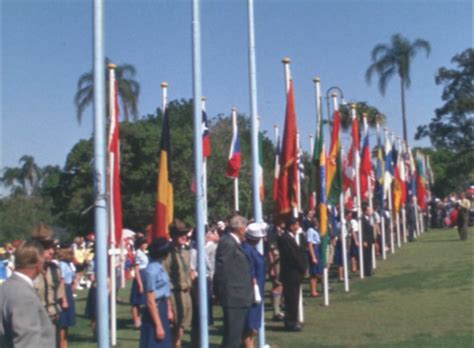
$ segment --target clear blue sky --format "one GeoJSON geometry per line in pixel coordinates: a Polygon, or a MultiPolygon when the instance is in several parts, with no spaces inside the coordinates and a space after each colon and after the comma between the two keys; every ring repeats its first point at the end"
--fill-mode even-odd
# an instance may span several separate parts
{"type": "MultiPolygon", "coordinates": [[[[434,109],[442,105],[441,87],[434,84],[434,76],[440,66],[450,66],[451,57],[472,45],[473,25],[473,10],[471,0],[359,0],[344,1],[290,0],[283,1],[255,0],[255,21],[257,65],[258,109],[264,127],[273,139],[273,124],[283,124],[285,105],[283,69],[280,58],[287,56],[292,59],[291,69],[294,81],[297,118],[304,148],[308,148],[308,135],[314,134],[315,124],[313,77],[320,75],[323,93],[330,86],[336,85],[343,89],[347,100],[369,102],[388,116],[388,126],[397,134],[402,135],[399,82],[396,78],[391,81],[385,97],[381,97],[376,84],[366,85],[364,74],[370,62],[370,50],[378,43],[388,43],[392,34],[399,32],[410,39],[423,38],[432,44],[432,55],[427,59],[423,53],[417,56],[412,66],[412,84],[407,94],[407,110],[409,121],[409,135],[412,144],[429,145],[428,140],[416,144],[413,138],[417,125],[427,123],[434,114],[434,109]]],[[[66,0],[2,0],[1,113],[1,147],[0,168],[18,165],[19,158],[25,154],[33,155],[39,165],[56,164],[63,166],[68,152],[79,139],[91,137],[92,128],[92,107],[87,110],[81,125],[77,124],[73,100],[78,77],[92,67],[92,1],[66,0]]],[[[141,88],[139,103],[140,116],[152,113],[161,103],[160,82],[169,82],[169,99],[192,98],[191,23],[191,0],[123,0],[105,2],[105,54],[118,64],[129,63],[136,67],[141,88]]],[[[233,105],[248,116],[249,108],[247,49],[247,6],[245,0],[202,0],[202,69],[203,93],[207,98],[207,113],[212,117],[220,113],[229,114],[233,105]]]]}

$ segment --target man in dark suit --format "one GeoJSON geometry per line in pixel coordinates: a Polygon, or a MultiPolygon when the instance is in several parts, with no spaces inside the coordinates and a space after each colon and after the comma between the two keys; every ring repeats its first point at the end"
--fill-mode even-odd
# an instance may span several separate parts
{"type": "Polygon", "coordinates": [[[372,245],[374,241],[374,232],[373,227],[371,221],[371,217],[372,213],[371,209],[368,205],[364,205],[363,208],[362,226],[363,248],[364,276],[372,276],[372,245]]]}
{"type": "Polygon", "coordinates": [[[240,216],[234,216],[230,221],[230,233],[223,236],[220,240],[216,252],[214,283],[217,296],[223,309],[224,319],[224,329],[222,345],[223,348],[240,347],[243,333],[246,314],[253,301],[253,287],[251,277],[251,266],[249,261],[240,244],[244,239],[247,220],[240,216]]]}
{"type": "Polygon", "coordinates": [[[43,269],[43,250],[39,242],[31,241],[22,244],[15,252],[15,270],[12,276],[0,286],[0,347],[8,348],[49,347],[54,348],[56,344],[55,339],[55,330],[46,310],[35,292],[33,285],[33,281],[43,269]]]}
{"type": "MultiPolygon", "coordinates": [[[[300,228],[299,222],[296,218],[292,217],[287,221],[285,233],[279,238],[278,243],[280,254],[280,279],[283,285],[283,292],[285,303],[285,328],[290,331],[301,331],[302,328],[298,322],[298,311],[300,291],[300,286],[305,274],[306,268],[306,253],[305,249],[306,243],[304,240],[300,240],[298,245],[296,238],[298,238],[297,233],[300,228]]],[[[304,239],[302,235],[299,237],[304,239]]]]}

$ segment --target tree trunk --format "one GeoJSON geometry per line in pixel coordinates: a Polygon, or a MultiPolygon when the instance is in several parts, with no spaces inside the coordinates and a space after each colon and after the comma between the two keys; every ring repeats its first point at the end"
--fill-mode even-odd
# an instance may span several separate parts
{"type": "Polygon", "coordinates": [[[405,143],[408,145],[407,132],[406,116],[405,103],[405,93],[404,80],[405,79],[401,78],[401,99],[402,113],[403,131],[403,135],[405,143]]]}

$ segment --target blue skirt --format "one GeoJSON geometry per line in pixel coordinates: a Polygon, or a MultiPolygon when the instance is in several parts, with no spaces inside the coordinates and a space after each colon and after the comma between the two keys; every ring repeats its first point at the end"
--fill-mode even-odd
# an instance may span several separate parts
{"type": "Polygon", "coordinates": [[[322,267],[320,267],[321,262],[321,258],[319,250],[319,244],[312,244],[312,247],[316,258],[318,262],[319,263],[313,264],[312,261],[310,254],[308,252],[309,266],[309,272],[310,276],[316,276],[322,274],[322,267]]]}
{"type": "Polygon", "coordinates": [[[72,284],[65,284],[65,293],[68,304],[68,308],[62,310],[59,315],[59,327],[61,328],[65,328],[73,326],[76,324],[75,314],[75,304],[73,296],[72,288],[72,284]]]}
{"type": "Polygon", "coordinates": [[[342,246],[342,242],[339,238],[336,243],[335,250],[335,254],[334,258],[335,260],[335,264],[339,267],[343,267],[343,257],[342,246]]]}
{"type": "MultiPolygon", "coordinates": [[[[146,303],[146,292],[144,291],[141,293],[139,292],[138,285],[136,278],[134,278],[131,289],[130,298],[130,303],[133,305],[145,305],[146,303]]],[[[143,269],[139,271],[142,282],[143,283],[145,275],[145,269],[143,269]]]]}
{"type": "Polygon", "coordinates": [[[155,331],[155,327],[149,312],[146,308],[142,317],[142,322],[140,334],[140,341],[139,348],[171,348],[172,344],[170,326],[167,313],[168,309],[167,302],[166,300],[157,301],[157,307],[163,329],[165,333],[165,338],[161,341],[156,340],[155,331]]]}

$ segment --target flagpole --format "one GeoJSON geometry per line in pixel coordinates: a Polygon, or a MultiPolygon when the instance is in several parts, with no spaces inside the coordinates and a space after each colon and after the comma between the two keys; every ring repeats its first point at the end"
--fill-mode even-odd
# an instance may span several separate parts
{"type": "MultiPolygon", "coordinates": [[[[313,80],[315,89],[316,109],[316,135],[319,136],[320,132],[321,123],[322,115],[321,91],[320,82],[320,78],[316,76],[313,80]]],[[[317,189],[312,193],[314,196],[314,204],[316,208],[317,202],[317,189]]],[[[315,179],[314,177],[313,180],[315,179]]]]}
{"type": "MultiPolygon", "coordinates": [[[[390,230],[390,243],[391,253],[394,254],[395,252],[394,240],[393,221],[392,199],[391,184],[391,183],[387,186],[388,190],[387,199],[388,202],[390,219],[389,221],[390,225],[389,224],[390,230]]],[[[384,132],[384,138],[389,140],[388,135],[388,131],[385,127],[384,132]]]]}
{"type": "Polygon", "coordinates": [[[202,183],[202,159],[203,155],[202,134],[202,108],[200,103],[202,95],[201,66],[201,39],[200,16],[200,0],[192,0],[192,52],[193,74],[193,91],[194,147],[195,181],[196,185],[195,204],[196,225],[198,258],[198,274],[199,308],[200,346],[204,348],[209,347],[208,330],[208,299],[205,254],[205,244],[204,217],[203,213],[204,199],[202,183]]]}
{"type": "MultiPolygon", "coordinates": [[[[382,183],[382,205],[380,208],[381,226],[381,230],[382,236],[381,234],[382,246],[382,254],[383,260],[386,260],[386,245],[385,224],[385,211],[383,195],[383,181],[382,183]]],[[[376,129],[378,142],[378,146],[381,147],[382,146],[381,139],[380,126],[378,120],[376,124],[376,129]]],[[[381,173],[382,179],[382,181],[384,177],[384,173],[381,173]]],[[[384,170],[383,166],[382,166],[381,170],[384,170]]],[[[377,150],[381,152],[381,149],[377,150]]]]}
{"type": "Polygon", "coordinates": [[[106,191],[106,165],[105,142],[106,123],[105,114],[105,83],[104,28],[104,0],[94,0],[93,5],[93,22],[94,68],[93,72],[94,78],[94,182],[95,193],[94,202],[95,231],[97,240],[96,257],[97,301],[97,312],[98,348],[104,348],[109,347],[109,309],[107,291],[107,233],[108,229],[106,191]]]}
{"type": "MultiPolygon", "coordinates": [[[[373,214],[373,200],[372,193],[371,176],[372,168],[371,168],[368,176],[367,177],[367,186],[368,196],[369,206],[372,213],[373,214]]],[[[372,268],[376,270],[376,260],[375,243],[372,243],[372,251],[371,249],[372,257],[372,268]]],[[[367,136],[369,131],[367,120],[367,114],[363,112],[362,117],[363,115],[364,135],[367,136]]],[[[372,214],[370,221],[372,228],[374,227],[374,219],[372,214]]],[[[369,147],[369,155],[370,153],[370,145],[369,147]]],[[[376,241],[376,237],[374,236],[374,237],[376,241]]]]}
{"type": "MultiPolygon", "coordinates": [[[[342,191],[339,198],[340,210],[341,234],[342,250],[343,264],[344,286],[345,292],[350,292],[349,283],[348,269],[347,250],[347,233],[346,229],[347,229],[345,218],[344,197],[344,192],[342,191]]],[[[344,153],[342,143],[341,146],[341,168],[343,168],[342,164],[343,154],[344,153]]]]}
{"type": "MultiPolygon", "coordinates": [[[[113,196],[113,183],[114,161],[114,154],[109,152],[109,163],[108,174],[109,178],[108,183],[108,191],[109,203],[108,207],[109,215],[108,213],[109,221],[109,235],[110,243],[109,247],[110,267],[109,274],[110,272],[110,288],[111,286],[110,297],[111,321],[110,320],[111,341],[111,345],[116,346],[117,342],[116,309],[116,290],[117,286],[116,281],[116,268],[115,245],[116,244],[115,237],[114,205],[113,196]]],[[[114,115],[115,102],[114,98],[115,82],[115,70],[116,66],[113,64],[108,64],[109,76],[109,115],[111,119],[114,115]]]]}
{"type": "MultiPolygon", "coordinates": [[[[281,60],[284,66],[285,88],[285,95],[288,95],[288,93],[290,85],[291,76],[290,67],[290,58],[285,57],[281,60]]],[[[303,301],[303,296],[302,285],[300,285],[300,290],[298,310],[298,318],[300,323],[304,323],[303,301]]],[[[298,217],[298,207],[293,208],[293,213],[294,217],[298,217]]],[[[299,246],[300,240],[300,236],[298,232],[296,240],[299,246]]],[[[298,173],[298,177],[296,180],[300,181],[299,180],[299,175],[298,173]]],[[[299,169],[298,172],[299,174],[299,169]]]]}
{"type": "MultiPolygon", "coordinates": [[[[203,212],[204,226],[208,225],[208,199],[207,195],[208,191],[207,186],[207,157],[203,156],[203,164],[202,168],[203,182],[203,212]]],[[[206,109],[206,97],[202,96],[204,97],[201,97],[201,107],[204,113],[206,109]]]]}
{"type": "MultiPolygon", "coordinates": [[[[362,224],[361,217],[361,203],[360,180],[360,160],[359,149],[355,149],[354,154],[354,160],[356,179],[356,195],[357,211],[359,234],[358,233],[359,245],[359,268],[360,278],[363,279],[364,277],[364,271],[363,248],[362,224]]],[[[356,115],[356,104],[351,104],[351,116],[352,120],[356,120],[357,116],[356,115]]]]}
{"type": "Polygon", "coordinates": [[[400,165],[401,171],[400,175],[403,183],[402,188],[405,192],[403,193],[405,197],[404,196],[405,200],[402,203],[401,209],[402,213],[402,221],[403,239],[403,243],[407,243],[406,209],[406,176],[405,159],[404,161],[406,151],[405,142],[401,141],[400,137],[397,137],[398,142],[401,153],[401,167],[400,165]]]}
{"type": "MultiPolygon", "coordinates": [[[[233,180],[234,186],[234,208],[235,212],[239,212],[239,179],[237,175],[233,180]]],[[[232,109],[232,124],[233,134],[235,134],[237,127],[237,110],[234,106],[232,109]]]]}

